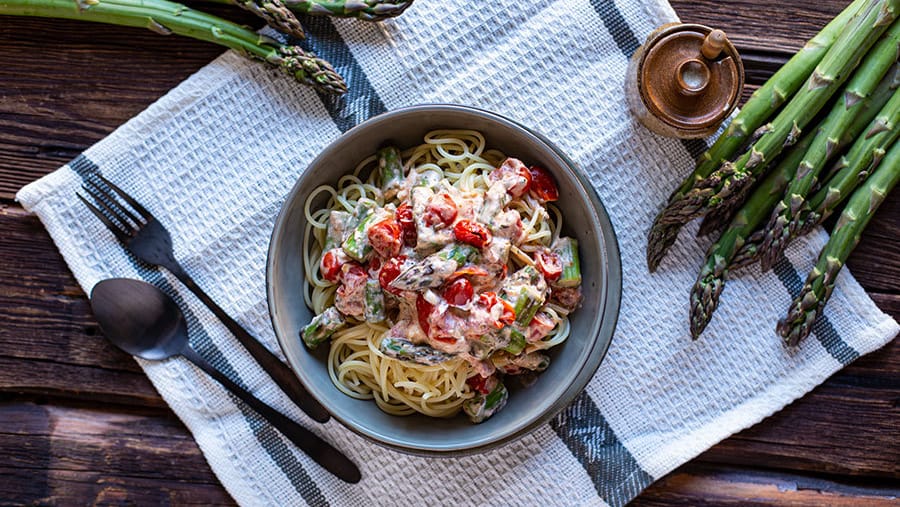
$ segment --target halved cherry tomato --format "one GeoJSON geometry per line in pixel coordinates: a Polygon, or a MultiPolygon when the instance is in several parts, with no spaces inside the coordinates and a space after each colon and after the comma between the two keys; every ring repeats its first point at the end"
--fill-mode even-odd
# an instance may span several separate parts
{"type": "Polygon", "coordinates": [[[474,295],[474,290],[472,284],[466,278],[458,278],[449,284],[442,294],[449,304],[457,306],[463,306],[470,302],[474,295]]]}
{"type": "Polygon", "coordinates": [[[513,306],[507,301],[498,298],[496,292],[488,291],[479,294],[479,303],[489,310],[495,306],[498,302],[503,305],[503,311],[498,321],[494,324],[498,329],[502,329],[505,325],[511,325],[515,320],[515,311],[513,306]]]}
{"type": "Polygon", "coordinates": [[[431,199],[426,207],[425,213],[423,219],[426,225],[430,226],[434,226],[438,224],[442,224],[447,227],[456,219],[458,212],[457,205],[448,194],[442,193],[435,196],[431,199]]]}
{"type": "Polygon", "coordinates": [[[488,394],[490,391],[486,387],[486,382],[487,378],[483,377],[479,374],[475,374],[475,375],[466,379],[466,383],[469,385],[472,390],[484,395],[488,394]]]}
{"type": "Polygon", "coordinates": [[[492,238],[490,231],[482,225],[470,220],[460,220],[454,227],[454,235],[458,241],[469,244],[478,248],[482,248],[490,242],[492,238]]]}
{"type": "Polygon", "coordinates": [[[332,250],[328,250],[321,260],[320,267],[323,278],[328,281],[332,282],[336,282],[339,280],[343,263],[339,256],[332,250]]]}
{"type": "Polygon", "coordinates": [[[446,343],[456,343],[457,339],[451,336],[447,335],[437,335],[435,336],[431,336],[432,339],[438,341],[446,343]]]}
{"type": "Polygon", "coordinates": [[[368,238],[371,245],[380,256],[385,257],[391,257],[399,254],[402,247],[401,229],[399,225],[396,221],[390,219],[386,219],[370,227],[368,231],[368,238]]]}
{"type": "Polygon", "coordinates": [[[528,169],[520,160],[513,158],[508,158],[502,163],[501,167],[488,174],[491,181],[497,181],[509,179],[515,182],[507,188],[507,192],[514,197],[519,197],[527,193],[531,186],[532,182],[532,177],[531,173],[528,169]]]}
{"type": "Polygon", "coordinates": [[[400,275],[402,266],[407,256],[399,256],[392,258],[383,265],[378,276],[379,283],[383,290],[387,291],[395,295],[399,295],[403,292],[401,290],[390,286],[391,282],[400,275]]]}
{"type": "Polygon", "coordinates": [[[420,294],[417,298],[416,303],[416,307],[419,325],[425,334],[428,335],[430,330],[430,325],[428,321],[428,318],[434,306],[430,303],[420,294]]]}
{"type": "Polygon", "coordinates": [[[538,199],[544,202],[557,201],[559,197],[559,193],[557,185],[552,175],[544,169],[538,166],[533,166],[529,168],[531,175],[531,190],[538,199]]]}
{"type": "Polygon", "coordinates": [[[411,205],[410,203],[405,202],[397,208],[396,215],[396,219],[401,229],[404,243],[409,246],[415,246],[417,239],[417,233],[411,205]]]}
{"type": "Polygon", "coordinates": [[[536,251],[535,256],[535,262],[538,269],[543,275],[548,282],[553,282],[559,279],[562,274],[562,262],[557,254],[545,249],[536,251]]]}

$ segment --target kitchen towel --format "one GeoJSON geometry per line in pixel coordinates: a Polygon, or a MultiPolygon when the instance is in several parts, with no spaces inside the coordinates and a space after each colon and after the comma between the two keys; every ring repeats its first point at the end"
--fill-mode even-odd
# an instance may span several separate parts
{"type": "Polygon", "coordinates": [[[61,169],[21,189],[17,199],[42,220],[86,294],[104,277],[142,278],[162,287],[186,308],[192,340],[198,349],[229,376],[333,443],[361,466],[363,479],[358,485],[343,484],[315,464],[209,378],[181,359],[140,363],[157,389],[193,434],[217,477],[240,505],[254,505],[623,505],[659,478],[721,440],[779,410],[858,357],[884,345],[898,333],[898,324],[877,308],[845,268],[816,331],[793,356],[785,352],[773,328],[802,283],[827,235],[822,229],[795,243],[773,273],[747,269],[728,283],[713,321],[700,341],[691,341],[687,323],[688,295],[710,240],[695,240],[696,223],[689,225],[656,274],[648,273],[644,259],[646,233],[657,211],[706,144],[658,137],[637,124],[627,109],[622,89],[628,58],[655,26],[678,19],[665,0],[496,0],[484,5],[463,0],[418,0],[400,17],[378,24],[322,18],[304,19],[309,36],[305,44],[332,63],[348,82],[351,90],[342,98],[322,97],[278,72],[228,51],[61,169]],[[621,251],[624,285],[618,327],[607,356],[584,393],[547,425],[502,448],[466,457],[441,459],[408,456],[374,445],[333,421],[316,425],[286,399],[218,321],[168,274],[136,263],[75,197],[83,181],[100,172],[142,201],[173,233],[176,256],[202,287],[243,325],[280,355],[268,316],[265,289],[266,252],[273,222],[289,189],[311,160],[344,131],[371,116],[406,105],[437,102],[467,104],[500,113],[543,133],[579,164],[596,187],[613,221],[621,251]]]}

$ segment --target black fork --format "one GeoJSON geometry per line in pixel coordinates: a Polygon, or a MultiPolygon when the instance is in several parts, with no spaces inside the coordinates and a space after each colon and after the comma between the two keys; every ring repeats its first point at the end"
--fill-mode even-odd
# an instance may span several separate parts
{"type": "Polygon", "coordinates": [[[265,347],[212,300],[189,276],[174,257],[171,236],[167,230],[151,213],[132,197],[101,175],[94,173],[100,183],[89,178],[81,187],[95,200],[96,206],[79,193],[78,198],[99,218],[128,251],[143,262],[167,269],[204,303],[224,324],[245,348],[295,404],[313,419],[319,422],[327,422],[331,416],[305,389],[287,365],[265,347]]]}

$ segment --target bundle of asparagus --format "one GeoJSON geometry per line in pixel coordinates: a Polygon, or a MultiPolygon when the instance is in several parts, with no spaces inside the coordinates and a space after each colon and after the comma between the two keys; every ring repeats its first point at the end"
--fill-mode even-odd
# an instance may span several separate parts
{"type": "MultiPolygon", "coordinates": [[[[0,0],[0,15],[29,16],[74,19],[126,26],[143,27],[164,35],[177,34],[215,43],[237,51],[245,56],[279,68],[302,83],[328,94],[341,94],[347,91],[346,83],[328,62],[296,45],[282,43],[271,38],[259,35],[234,23],[169,0],[0,0]]],[[[233,4],[256,14],[278,31],[297,38],[304,38],[304,31],[296,14],[327,15],[375,21],[399,15],[411,4],[413,0],[209,0],[215,2],[233,4]]]]}
{"type": "Polygon", "coordinates": [[[700,229],[701,235],[727,226],[709,250],[691,294],[690,329],[696,340],[712,317],[729,271],[758,261],[767,270],[782,256],[787,243],[820,224],[853,194],[802,294],[776,329],[792,347],[812,331],[812,323],[829,297],[837,273],[878,204],[896,183],[900,148],[894,148],[900,120],[900,67],[897,60],[900,49],[900,0],[855,0],[762,86],[758,89],[715,144],[701,157],[695,169],[674,192],[649,231],[647,251],[648,269],[655,271],[683,225],[695,218],[706,217],[700,229]]]}

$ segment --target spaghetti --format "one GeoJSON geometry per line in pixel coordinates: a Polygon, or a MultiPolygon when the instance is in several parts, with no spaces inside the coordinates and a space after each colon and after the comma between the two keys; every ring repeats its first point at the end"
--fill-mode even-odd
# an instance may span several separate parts
{"type": "Polygon", "coordinates": [[[422,144],[403,151],[388,146],[362,161],[351,174],[341,177],[335,186],[323,185],[313,190],[304,206],[307,222],[303,246],[306,281],[305,299],[317,317],[301,332],[305,343],[312,348],[330,339],[327,370],[335,386],[350,397],[373,400],[387,413],[398,415],[418,413],[436,417],[451,417],[462,410],[476,423],[501,409],[507,399],[504,376],[536,373],[546,368],[550,359],[543,351],[564,342],[569,332],[568,314],[580,303],[580,272],[576,240],[560,236],[564,217],[552,203],[559,195],[551,175],[539,167],[529,167],[495,150],[488,150],[483,135],[473,130],[438,130],[427,133],[422,144]],[[314,203],[324,201],[324,207],[314,208],[314,203]]]}

